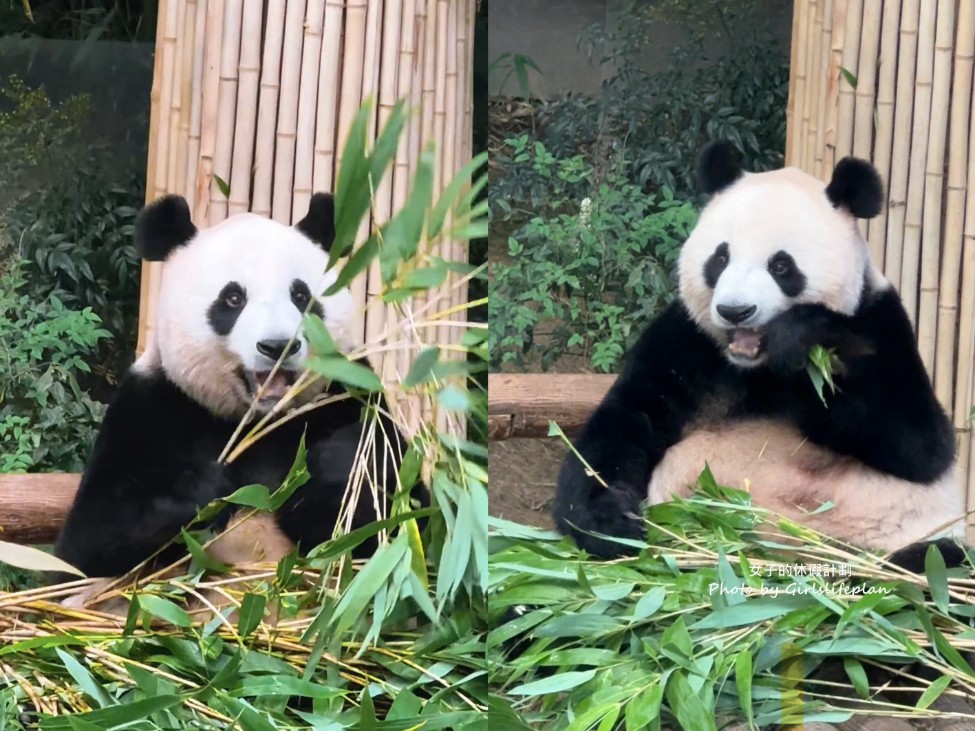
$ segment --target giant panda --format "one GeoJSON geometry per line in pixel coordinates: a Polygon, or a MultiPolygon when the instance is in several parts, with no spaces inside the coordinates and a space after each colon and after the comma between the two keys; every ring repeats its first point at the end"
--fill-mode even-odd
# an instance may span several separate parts
{"type": "MultiPolygon", "coordinates": [[[[176,196],[163,197],[143,210],[134,226],[137,249],[146,260],[164,263],[154,322],[157,338],[123,378],[102,423],[75,498],[56,544],[55,554],[90,577],[118,577],[152,556],[196,517],[198,509],[246,485],[261,484],[275,490],[289,472],[304,437],[309,478],[273,516],[259,515],[244,523],[238,520],[211,548],[212,557],[225,563],[280,559],[297,545],[304,552],[332,537],[357,463],[367,422],[363,403],[351,397],[303,410],[297,418],[278,421],[276,428],[230,463],[219,462],[220,455],[257,398],[250,423],[274,410],[301,372],[310,350],[300,325],[307,310],[320,316],[337,346],[346,352],[355,344],[350,325],[355,309],[348,289],[324,296],[337,277],[334,269],[326,273],[334,230],[334,201],[329,194],[315,194],[304,217],[293,227],[250,213],[238,214],[202,231],[193,226],[186,200],[176,196]],[[281,366],[273,376],[272,368],[280,358],[281,366]]],[[[398,469],[407,444],[380,401],[373,454],[364,449],[379,494],[390,500],[398,488],[398,469]]],[[[351,529],[374,521],[383,510],[365,484],[358,492],[351,529]]],[[[313,398],[343,393],[342,386],[319,380],[278,411],[308,406],[313,398]]],[[[166,565],[181,549],[176,544],[156,558],[155,564],[166,565]]],[[[360,545],[360,554],[376,550],[374,538],[360,545]]],[[[215,526],[225,528],[232,518],[226,510],[215,526]]],[[[415,495],[425,500],[422,484],[415,495]]]]}
{"type": "Polygon", "coordinates": [[[650,324],[626,356],[622,372],[575,442],[576,451],[609,486],[602,486],[572,452],[566,456],[559,474],[553,512],[557,526],[591,554],[607,558],[626,552],[625,546],[596,535],[643,539],[641,501],[656,503],[690,493],[706,463],[719,484],[749,489],[753,503],[862,548],[893,552],[901,566],[922,569],[926,544],[918,542],[942,528],[941,548],[951,562],[964,561],[963,549],[952,540],[963,535],[965,508],[955,472],[954,430],[937,400],[918,353],[911,324],[895,289],[871,263],[855,219],[876,216],[884,196],[879,175],[868,162],[848,157],[838,162],[828,185],[793,167],[755,174],[743,172],[735,147],[719,141],[703,149],[696,171],[703,192],[711,196],[678,257],[679,298],[650,324]],[[810,351],[819,344],[836,355],[835,392],[825,388],[822,402],[806,370],[810,351]]]}

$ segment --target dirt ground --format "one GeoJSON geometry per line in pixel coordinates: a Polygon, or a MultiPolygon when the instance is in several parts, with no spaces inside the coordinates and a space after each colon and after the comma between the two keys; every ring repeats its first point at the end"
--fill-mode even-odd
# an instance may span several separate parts
{"type": "Polygon", "coordinates": [[[489,510],[492,515],[520,523],[549,528],[553,526],[550,513],[558,468],[565,450],[563,444],[558,439],[514,439],[489,443],[489,456],[491,481],[489,503],[489,510]]]}

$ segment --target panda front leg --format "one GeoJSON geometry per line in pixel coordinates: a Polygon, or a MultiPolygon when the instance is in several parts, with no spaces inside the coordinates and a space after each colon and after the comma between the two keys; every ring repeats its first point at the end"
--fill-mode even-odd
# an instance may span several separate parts
{"type": "Polygon", "coordinates": [[[585,464],[572,451],[565,457],[559,474],[553,512],[559,530],[573,537],[579,546],[595,556],[610,557],[629,552],[625,545],[592,535],[596,533],[621,538],[642,539],[645,535],[641,505],[646,496],[651,474],[669,447],[678,442],[687,423],[693,419],[731,369],[712,340],[699,330],[680,303],[673,304],[650,325],[627,356],[623,371],[573,445],[585,464]]]}
{"type": "Polygon", "coordinates": [[[853,316],[842,315],[819,305],[796,305],[771,321],[766,328],[768,366],[786,380],[785,396],[774,406],[813,442],[850,457],[880,471],[914,483],[930,484],[943,477],[954,466],[955,442],[951,424],[936,398],[916,346],[912,326],[895,291],[890,287],[870,295],[853,316]],[[825,390],[825,406],[818,397],[804,369],[814,344],[834,350],[839,360],[835,394],[825,390]]]}

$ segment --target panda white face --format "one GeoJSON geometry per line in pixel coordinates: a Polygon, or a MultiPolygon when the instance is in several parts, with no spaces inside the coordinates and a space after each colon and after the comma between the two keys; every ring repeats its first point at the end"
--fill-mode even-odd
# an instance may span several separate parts
{"type": "Polygon", "coordinates": [[[853,314],[862,298],[865,274],[870,266],[867,248],[852,214],[829,201],[824,183],[793,167],[764,173],[742,175],[716,195],[703,210],[699,222],[682,248],[679,264],[680,296],[698,325],[715,339],[731,362],[742,367],[754,367],[765,363],[764,326],[777,315],[799,303],[818,303],[840,313],[853,314]]]}
{"type": "MultiPolygon", "coordinates": [[[[235,419],[247,411],[255,395],[261,394],[257,409],[266,412],[274,406],[297,379],[309,353],[301,326],[305,311],[319,313],[337,345],[347,351],[352,345],[347,326],[355,311],[350,293],[346,289],[326,298],[321,295],[336,279],[336,270],[325,273],[328,257],[326,250],[297,229],[253,214],[239,214],[195,235],[185,244],[174,249],[165,260],[157,312],[157,353],[146,353],[144,359],[157,360],[168,376],[189,395],[218,415],[235,419]],[[283,362],[273,377],[268,377],[279,357],[283,362]]],[[[320,385],[305,390],[296,403],[307,402],[322,389],[320,385]]]]}

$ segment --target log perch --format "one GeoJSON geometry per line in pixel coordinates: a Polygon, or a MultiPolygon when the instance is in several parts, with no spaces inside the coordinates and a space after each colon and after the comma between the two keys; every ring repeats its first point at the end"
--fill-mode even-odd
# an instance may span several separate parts
{"type": "Polygon", "coordinates": [[[554,420],[569,437],[577,435],[593,411],[599,404],[615,380],[616,375],[588,374],[490,374],[488,395],[489,413],[488,435],[491,442],[511,438],[535,438],[548,436],[549,420],[554,420]]]}
{"type": "Polygon", "coordinates": [[[80,482],[80,475],[69,473],[44,473],[40,474],[0,474],[0,540],[22,544],[47,544],[55,541],[72,503],[80,482]]]}

